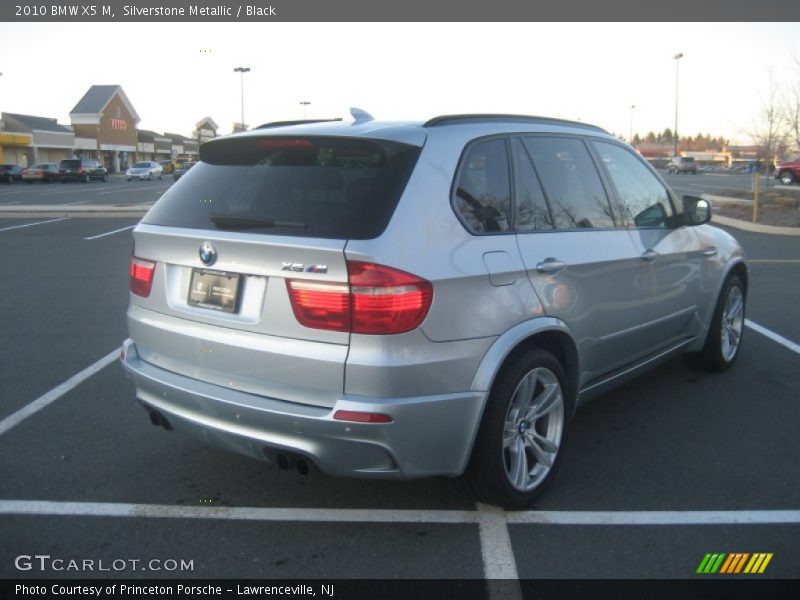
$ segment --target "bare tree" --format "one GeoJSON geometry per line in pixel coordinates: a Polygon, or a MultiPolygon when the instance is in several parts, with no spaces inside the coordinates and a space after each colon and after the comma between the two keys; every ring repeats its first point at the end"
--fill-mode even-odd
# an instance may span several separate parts
{"type": "MultiPolygon", "coordinates": [[[[767,171],[774,156],[785,148],[787,138],[785,124],[785,117],[781,101],[780,87],[775,82],[773,76],[773,67],[768,68],[769,82],[766,99],[760,108],[758,115],[754,121],[748,134],[754,143],[765,150],[766,167],[767,171]]],[[[769,186],[770,177],[767,177],[765,187],[769,186]]]]}
{"type": "Polygon", "coordinates": [[[796,76],[792,82],[787,85],[784,101],[784,117],[787,130],[788,140],[793,146],[795,151],[800,151],[800,58],[794,57],[796,68],[795,72],[796,76]]]}

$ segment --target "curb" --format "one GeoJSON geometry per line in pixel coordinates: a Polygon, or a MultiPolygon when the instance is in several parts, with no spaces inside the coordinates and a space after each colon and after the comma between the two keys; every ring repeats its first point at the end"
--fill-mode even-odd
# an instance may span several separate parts
{"type": "Polygon", "coordinates": [[[748,222],[733,218],[715,214],[712,213],[712,223],[723,225],[750,232],[788,236],[800,236],[800,228],[778,226],[774,226],[748,222]]]}

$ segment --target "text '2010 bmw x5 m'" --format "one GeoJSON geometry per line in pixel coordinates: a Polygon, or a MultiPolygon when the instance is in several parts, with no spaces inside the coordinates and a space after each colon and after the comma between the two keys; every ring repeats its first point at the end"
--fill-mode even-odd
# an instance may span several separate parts
{"type": "Polygon", "coordinates": [[[742,249],[730,235],[709,225],[710,204],[697,197],[678,199],[652,168],[627,146],[597,127],[547,118],[503,116],[450,116],[419,123],[378,123],[361,113],[354,123],[324,122],[266,127],[204,143],[199,162],[154,205],[134,231],[128,327],[122,362],[154,424],[188,433],[204,441],[286,467],[293,460],[305,469],[310,461],[329,475],[408,478],[441,475],[457,477],[476,498],[514,509],[529,506],[551,480],[560,462],[571,415],[579,404],[679,353],[697,366],[723,371],[734,363],[741,343],[748,276],[742,249]]]}

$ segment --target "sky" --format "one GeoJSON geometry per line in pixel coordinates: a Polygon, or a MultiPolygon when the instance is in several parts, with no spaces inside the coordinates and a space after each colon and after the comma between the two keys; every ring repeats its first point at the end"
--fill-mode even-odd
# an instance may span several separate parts
{"type": "Polygon", "coordinates": [[[768,95],[770,74],[779,85],[800,81],[800,23],[333,23],[0,23],[0,111],[54,117],[68,125],[70,110],[92,84],[120,84],[140,116],[139,128],[190,135],[201,117],[211,116],[226,134],[241,117],[240,75],[232,70],[239,65],[252,69],[244,77],[245,121],[251,125],[286,119],[348,117],[351,106],[363,108],[380,120],[424,120],[440,114],[477,113],[529,114],[585,121],[627,137],[631,127],[641,135],[674,127],[676,68],[678,62],[679,133],[721,135],[736,143],[746,143],[768,95]],[[672,58],[679,52],[685,55],[679,62],[672,58]],[[302,101],[312,102],[304,112],[302,101]]]}

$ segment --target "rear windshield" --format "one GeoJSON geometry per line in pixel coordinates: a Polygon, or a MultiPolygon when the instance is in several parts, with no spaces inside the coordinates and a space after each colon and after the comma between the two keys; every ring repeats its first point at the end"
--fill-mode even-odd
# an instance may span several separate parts
{"type": "Polygon", "coordinates": [[[692,157],[683,157],[682,159],[681,157],[681,161],[685,163],[692,163],[696,160],[692,157]]]}
{"type": "Polygon", "coordinates": [[[81,161],[79,160],[62,160],[60,163],[60,168],[77,168],[81,166],[81,161]]]}
{"type": "Polygon", "coordinates": [[[282,235],[339,239],[369,239],[380,235],[387,225],[417,160],[420,148],[394,142],[334,137],[265,137],[261,138],[233,138],[210,142],[201,146],[199,163],[168,190],[141,221],[148,224],[177,227],[210,229],[234,229],[282,235]]]}
{"type": "Polygon", "coordinates": [[[146,162],[141,162],[133,165],[133,168],[148,168],[150,167],[150,163],[146,162]]]}

